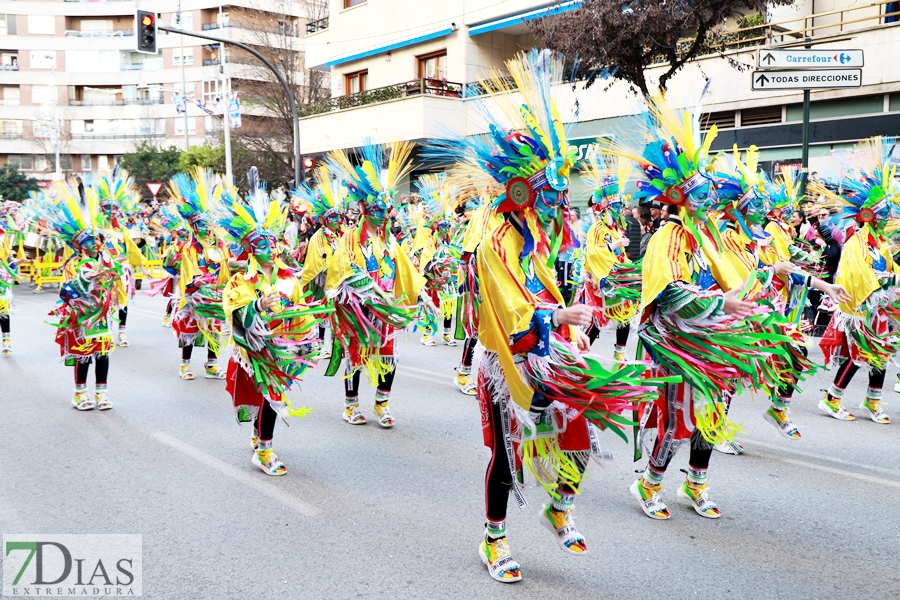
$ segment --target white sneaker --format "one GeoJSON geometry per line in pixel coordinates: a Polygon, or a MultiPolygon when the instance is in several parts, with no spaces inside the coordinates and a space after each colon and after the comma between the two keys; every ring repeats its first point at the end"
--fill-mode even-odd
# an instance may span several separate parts
{"type": "Polygon", "coordinates": [[[860,405],[860,408],[865,410],[873,422],[881,424],[890,424],[891,420],[889,416],[884,413],[881,407],[881,402],[878,403],[874,410],[868,402],[864,400],[860,405]]]}
{"type": "Polygon", "coordinates": [[[731,455],[739,455],[743,453],[743,447],[739,444],[733,441],[726,441],[714,446],[715,450],[721,453],[731,455]]]}
{"type": "Polygon", "coordinates": [[[661,488],[661,486],[651,493],[650,497],[645,499],[641,492],[641,479],[638,479],[631,485],[629,490],[634,497],[638,500],[644,513],[649,517],[656,520],[665,520],[670,519],[671,515],[663,501],[658,497],[658,493],[661,488]]]}
{"type": "Polygon", "coordinates": [[[76,391],[72,401],[73,406],[76,410],[83,411],[93,410],[95,406],[94,401],[90,399],[86,391],[76,391]]]}
{"type": "Polygon", "coordinates": [[[697,513],[701,516],[712,519],[717,519],[721,517],[721,513],[714,502],[708,499],[708,485],[705,484],[698,489],[690,488],[686,480],[679,488],[677,494],[681,498],[686,499],[691,502],[692,506],[697,513]]]}
{"type": "Polygon", "coordinates": [[[436,343],[432,337],[428,335],[423,335],[420,341],[421,344],[427,346],[434,346],[437,344],[436,343]]]}
{"type": "Polygon", "coordinates": [[[839,404],[836,411],[823,400],[818,403],[817,407],[827,414],[838,420],[847,421],[851,421],[855,420],[855,416],[850,413],[843,406],[839,404]]]}
{"type": "Polygon", "coordinates": [[[900,393],[900,380],[898,380],[894,385],[893,390],[898,393],[900,393]]]}

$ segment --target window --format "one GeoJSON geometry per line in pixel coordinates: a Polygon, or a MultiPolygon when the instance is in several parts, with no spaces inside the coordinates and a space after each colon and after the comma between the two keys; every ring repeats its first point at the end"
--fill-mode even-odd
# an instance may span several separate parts
{"type": "Polygon", "coordinates": [[[83,19],[80,24],[81,30],[83,32],[109,32],[114,30],[113,19],[83,19]]]}
{"type": "Polygon", "coordinates": [[[708,131],[714,124],[719,128],[734,128],[736,122],[735,115],[735,111],[722,111],[720,112],[712,112],[701,115],[700,123],[701,123],[701,131],[708,131]]]}
{"type": "Polygon", "coordinates": [[[20,88],[16,86],[6,86],[2,88],[2,105],[9,106],[16,106],[20,104],[20,88]]]}
{"type": "Polygon", "coordinates": [[[84,154],[80,156],[80,170],[85,171],[92,171],[91,158],[91,154],[84,154]]]}
{"type": "Polygon", "coordinates": [[[367,89],[368,72],[365,70],[345,75],[346,93],[351,94],[358,93],[367,89]]]}
{"type": "Polygon", "coordinates": [[[782,123],[782,105],[774,106],[760,107],[741,110],[741,126],[744,127],[767,124],[782,123]]]}
{"type": "MultiPolygon", "coordinates": [[[[184,136],[184,116],[180,116],[175,118],[175,136],[184,136]]],[[[196,117],[188,117],[188,135],[196,135],[196,117]]]]}
{"type": "Polygon", "coordinates": [[[84,123],[84,132],[87,133],[93,133],[95,130],[94,125],[94,121],[92,120],[85,120],[84,123]]]}
{"type": "Polygon", "coordinates": [[[0,35],[17,35],[16,26],[16,15],[12,14],[0,15],[0,35]]]}
{"type": "Polygon", "coordinates": [[[221,81],[217,79],[202,82],[203,84],[203,100],[209,103],[214,103],[220,96],[221,81]]]}
{"type": "Polygon", "coordinates": [[[32,99],[31,100],[32,104],[41,104],[39,105],[53,104],[56,99],[57,101],[57,90],[55,86],[41,85],[32,85],[31,88],[32,99]]]}
{"type": "Polygon", "coordinates": [[[356,6],[363,4],[365,4],[367,0],[344,0],[344,8],[348,8],[356,6]]]}
{"type": "MultiPolygon", "coordinates": [[[[183,63],[186,67],[194,64],[194,47],[183,48],[183,63]]],[[[182,66],[182,48],[173,48],[173,66],[182,66]]]]}
{"type": "Polygon", "coordinates": [[[419,78],[434,79],[446,79],[446,67],[447,57],[446,50],[445,50],[418,57],[419,67],[418,74],[419,78]]]}
{"type": "Polygon", "coordinates": [[[32,170],[33,166],[32,155],[8,155],[8,163],[22,170],[32,170]]]}
{"type": "Polygon", "coordinates": [[[107,155],[99,155],[97,161],[97,169],[100,171],[105,171],[109,170],[109,159],[107,155]]]}
{"type": "Polygon", "coordinates": [[[32,69],[56,69],[56,51],[48,51],[32,50],[30,53],[30,65],[32,69]]]}
{"type": "Polygon", "coordinates": [[[55,35],[55,16],[51,15],[27,15],[27,28],[28,34],[32,34],[55,35]]]}
{"type": "Polygon", "coordinates": [[[47,171],[51,169],[55,163],[53,157],[48,157],[43,155],[39,155],[34,157],[34,167],[33,167],[35,171],[47,171]]]}
{"type": "Polygon", "coordinates": [[[21,121],[15,120],[0,120],[0,135],[5,136],[14,136],[21,135],[21,121]]]}
{"type": "MultiPolygon", "coordinates": [[[[189,11],[183,11],[181,15],[181,21],[180,28],[186,30],[193,30],[193,13],[189,11]]],[[[173,20],[177,21],[177,17],[173,20]]]]}

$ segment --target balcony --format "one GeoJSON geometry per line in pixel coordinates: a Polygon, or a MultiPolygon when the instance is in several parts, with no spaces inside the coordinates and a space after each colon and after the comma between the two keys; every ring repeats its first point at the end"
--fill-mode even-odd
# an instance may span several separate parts
{"type": "Polygon", "coordinates": [[[120,133],[98,132],[88,132],[78,133],[72,132],[70,135],[73,140],[127,140],[156,139],[163,135],[150,132],[134,133],[120,133]]]}
{"type": "Polygon", "coordinates": [[[23,136],[21,132],[0,132],[0,138],[5,140],[10,139],[19,139],[23,136]]]}
{"type": "Polygon", "coordinates": [[[312,21],[307,22],[306,27],[306,34],[312,34],[329,29],[329,17],[325,17],[320,19],[312,21]]]}
{"type": "Polygon", "coordinates": [[[1,65],[0,66],[0,71],[17,71],[20,69],[19,68],[18,64],[3,64],[1,65]]]}
{"type": "Polygon", "coordinates": [[[301,117],[328,113],[408,97],[423,95],[439,96],[450,98],[462,98],[466,87],[462,84],[433,79],[424,78],[407,82],[337,97],[321,102],[299,107],[301,117]]]}
{"type": "Polygon", "coordinates": [[[135,98],[128,99],[104,100],[69,100],[69,106],[114,106],[137,105],[145,105],[162,104],[164,103],[162,98],[143,99],[135,98]]]}
{"type": "Polygon", "coordinates": [[[94,30],[90,31],[72,30],[66,30],[64,34],[68,37],[87,37],[94,38],[115,37],[134,36],[134,29],[120,29],[118,30],[94,30]]]}
{"type": "Polygon", "coordinates": [[[255,23],[239,21],[230,21],[223,23],[207,23],[202,25],[203,31],[214,30],[224,28],[235,28],[265,33],[269,33],[281,35],[285,35],[289,37],[299,37],[299,33],[289,28],[274,27],[262,25],[255,23]]]}
{"type": "Polygon", "coordinates": [[[155,61],[147,61],[142,63],[120,64],[120,71],[146,70],[148,71],[153,70],[163,70],[163,65],[162,60],[155,61]]]}
{"type": "Polygon", "coordinates": [[[20,98],[0,98],[0,106],[20,106],[20,98]]]}

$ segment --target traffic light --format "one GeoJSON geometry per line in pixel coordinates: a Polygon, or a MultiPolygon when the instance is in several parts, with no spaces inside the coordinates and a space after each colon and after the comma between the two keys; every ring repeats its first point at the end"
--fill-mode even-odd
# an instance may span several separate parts
{"type": "Polygon", "coordinates": [[[303,172],[303,176],[304,182],[310,185],[314,184],[314,170],[316,163],[315,159],[311,157],[305,157],[302,162],[303,172]]]}
{"type": "Polygon", "coordinates": [[[137,52],[152,54],[157,54],[157,15],[153,12],[137,10],[135,22],[137,43],[137,52]]]}

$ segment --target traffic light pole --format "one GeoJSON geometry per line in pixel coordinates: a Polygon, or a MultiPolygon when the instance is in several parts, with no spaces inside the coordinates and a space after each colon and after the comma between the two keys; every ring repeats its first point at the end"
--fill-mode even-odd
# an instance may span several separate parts
{"type": "Polygon", "coordinates": [[[294,165],[294,182],[301,182],[301,166],[299,120],[296,102],[289,86],[282,75],[271,62],[251,47],[243,43],[206,34],[179,29],[159,20],[158,25],[159,30],[190,36],[236,46],[250,53],[260,60],[268,69],[272,71],[283,88],[290,107],[293,127],[294,165]]]}

